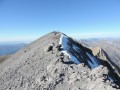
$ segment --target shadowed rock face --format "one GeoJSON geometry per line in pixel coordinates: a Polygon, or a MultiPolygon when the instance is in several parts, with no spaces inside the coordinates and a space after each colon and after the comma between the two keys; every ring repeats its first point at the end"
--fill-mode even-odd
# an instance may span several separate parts
{"type": "Polygon", "coordinates": [[[88,48],[92,48],[92,49],[97,47],[101,47],[103,50],[104,48],[104,50],[109,58],[109,60],[112,64],[117,70],[120,74],[120,39],[97,39],[95,40],[82,40],[79,42],[83,45],[87,46],[88,48]]]}
{"type": "Polygon", "coordinates": [[[115,82],[116,79],[113,78],[108,68],[103,65],[102,64],[100,60],[93,56],[92,51],[87,48],[84,47],[76,41],[75,41],[71,38],[61,33],[57,32],[52,32],[42,37],[28,45],[27,47],[21,50],[14,55],[9,58],[2,63],[0,65],[0,89],[3,90],[115,90],[120,87],[115,82]],[[65,38],[61,37],[64,36],[65,38]]]}
{"type": "Polygon", "coordinates": [[[89,47],[94,47],[92,48],[96,47],[100,47],[105,50],[105,51],[108,55],[112,61],[113,62],[120,68],[120,39],[97,39],[95,40],[81,40],[80,42],[81,44],[86,46],[89,47]]]}
{"type": "Polygon", "coordinates": [[[107,54],[102,48],[98,47],[93,47],[95,48],[91,48],[91,49],[93,53],[95,57],[96,55],[96,59],[97,58],[101,61],[102,65],[107,66],[109,70],[110,71],[112,72],[110,72],[112,76],[116,77],[117,80],[119,80],[118,83],[120,83],[120,78],[119,79],[120,74],[119,73],[119,69],[118,71],[115,65],[114,67],[114,64],[111,60],[107,54]]]}

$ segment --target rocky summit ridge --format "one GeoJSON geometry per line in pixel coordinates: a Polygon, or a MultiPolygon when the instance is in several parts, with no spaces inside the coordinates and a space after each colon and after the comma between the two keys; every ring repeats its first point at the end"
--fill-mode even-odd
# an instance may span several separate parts
{"type": "Polygon", "coordinates": [[[94,56],[91,50],[83,46],[75,40],[62,33],[58,32],[52,32],[35,41],[30,44],[16,53],[0,64],[0,90],[120,90],[120,80],[118,75],[114,70],[112,66],[111,67],[111,63],[109,67],[105,62],[103,65],[103,61],[102,58],[97,58],[99,57],[94,56]]]}

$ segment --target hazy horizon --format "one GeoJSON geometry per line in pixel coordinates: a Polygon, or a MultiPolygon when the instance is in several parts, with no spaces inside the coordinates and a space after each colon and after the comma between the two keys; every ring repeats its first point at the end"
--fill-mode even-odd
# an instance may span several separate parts
{"type": "MultiPolygon", "coordinates": [[[[18,41],[20,40],[16,41],[3,41],[1,42],[0,40],[0,45],[8,45],[21,44],[28,44],[38,39],[37,37],[36,39],[30,40],[26,41],[28,40],[18,41]]],[[[107,40],[120,40],[120,37],[116,38],[118,37],[114,38],[113,37],[111,38],[106,38],[108,37],[102,38],[103,37],[99,38],[101,37],[97,38],[98,37],[94,38],[95,37],[91,38],[80,38],[80,39],[72,37],[74,39],[79,40],[77,41],[82,40],[95,40],[93,39],[100,40],[104,40],[102,39],[107,40]]]]}

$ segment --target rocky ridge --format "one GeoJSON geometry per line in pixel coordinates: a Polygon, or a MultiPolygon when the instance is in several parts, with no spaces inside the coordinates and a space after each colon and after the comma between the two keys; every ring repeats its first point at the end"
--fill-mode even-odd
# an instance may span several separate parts
{"type": "Polygon", "coordinates": [[[107,66],[103,65],[102,64],[101,60],[99,60],[99,58],[94,57],[91,50],[85,47],[84,47],[76,41],[62,33],[58,32],[53,32],[44,36],[33,42],[26,47],[15,54],[11,57],[4,61],[0,66],[0,89],[3,90],[62,90],[60,89],[67,90],[120,90],[119,85],[116,81],[116,77],[113,77],[115,76],[110,73],[112,73],[108,68],[107,66]]]}

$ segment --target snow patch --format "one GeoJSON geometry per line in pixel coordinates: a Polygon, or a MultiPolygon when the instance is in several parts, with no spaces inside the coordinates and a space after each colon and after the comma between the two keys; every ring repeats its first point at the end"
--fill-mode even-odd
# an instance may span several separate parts
{"type": "Polygon", "coordinates": [[[100,65],[97,63],[97,60],[91,55],[89,53],[86,53],[90,59],[91,61],[88,60],[88,62],[91,67],[92,68],[98,67],[100,65]],[[92,61],[92,62],[91,62],[92,61]]]}
{"type": "Polygon", "coordinates": [[[70,60],[76,63],[76,64],[80,64],[80,62],[74,55],[70,54],[70,60]]]}
{"type": "Polygon", "coordinates": [[[112,77],[110,76],[108,76],[108,78],[110,81],[114,81],[112,77]]]}
{"type": "Polygon", "coordinates": [[[61,36],[59,44],[61,44],[63,49],[68,49],[68,44],[69,40],[68,40],[67,36],[66,36],[62,34],[61,35],[61,36]]]}
{"type": "Polygon", "coordinates": [[[70,59],[70,56],[66,50],[63,50],[62,53],[63,53],[68,56],[69,56],[70,59]]]}
{"type": "MultiPolygon", "coordinates": [[[[60,44],[63,46],[61,47],[62,49],[61,53],[62,51],[65,55],[69,56],[69,59],[75,63],[78,64],[80,64],[80,61],[73,55],[69,52],[70,48],[68,43],[69,43],[68,37],[62,34],[61,33],[61,37],[59,43],[60,44]]],[[[78,51],[77,47],[74,47],[75,51],[77,48],[77,52],[78,51]]]]}
{"type": "Polygon", "coordinates": [[[78,52],[80,53],[80,52],[79,48],[75,45],[73,45],[73,49],[78,52]]]}

